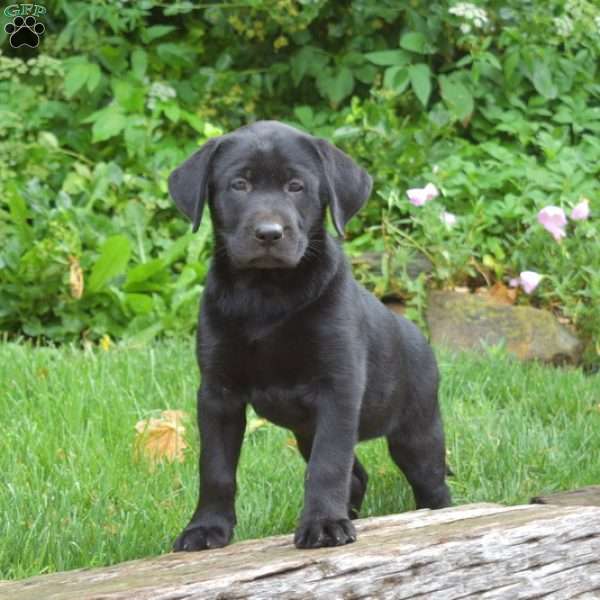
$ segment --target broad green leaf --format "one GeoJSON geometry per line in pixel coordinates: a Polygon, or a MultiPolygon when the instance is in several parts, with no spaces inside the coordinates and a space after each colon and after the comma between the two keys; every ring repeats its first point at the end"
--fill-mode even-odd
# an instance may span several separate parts
{"type": "Polygon", "coordinates": [[[354,76],[361,82],[367,84],[372,84],[379,70],[373,65],[365,65],[358,68],[353,69],[354,76]]]}
{"type": "Polygon", "coordinates": [[[107,42],[100,46],[97,51],[99,59],[105,70],[113,74],[122,73],[128,70],[129,66],[128,59],[129,53],[126,49],[126,46],[121,44],[119,45],[111,44],[107,42]]]}
{"type": "Polygon", "coordinates": [[[38,141],[41,145],[54,149],[59,148],[59,144],[58,140],[55,135],[51,132],[47,131],[41,131],[38,135],[38,141]]]}
{"type": "Polygon", "coordinates": [[[430,44],[424,34],[417,32],[408,32],[401,37],[400,42],[400,46],[405,49],[420,54],[426,54],[431,52],[430,44]]]}
{"type": "Polygon", "coordinates": [[[324,73],[317,81],[320,91],[326,95],[334,104],[338,104],[344,98],[351,93],[354,86],[354,79],[351,70],[346,67],[342,67],[332,76],[330,71],[324,73]]]}
{"type": "Polygon", "coordinates": [[[146,73],[148,62],[147,54],[144,50],[140,48],[136,48],[131,55],[131,61],[132,71],[135,77],[139,80],[143,78],[146,73]]]}
{"type": "Polygon", "coordinates": [[[362,129],[359,127],[348,125],[336,129],[332,135],[332,139],[336,141],[342,140],[350,138],[354,138],[362,134],[362,129]]]}
{"type": "Polygon", "coordinates": [[[129,239],[123,235],[116,235],[107,239],[103,245],[101,250],[100,255],[93,268],[87,283],[86,293],[95,293],[103,289],[111,279],[123,273],[128,263],[131,251],[129,239]]]}
{"type": "Polygon", "coordinates": [[[504,77],[506,82],[510,82],[513,78],[513,76],[520,63],[521,58],[518,49],[509,53],[504,59],[503,65],[503,69],[504,77]]]}
{"type": "Polygon", "coordinates": [[[403,50],[387,50],[383,51],[378,51],[365,54],[365,58],[369,61],[375,64],[385,66],[400,66],[408,64],[410,61],[410,56],[403,50]]]}
{"type": "Polygon", "coordinates": [[[104,141],[119,134],[123,130],[127,123],[127,119],[118,106],[112,105],[103,110],[101,115],[94,122],[92,129],[92,142],[97,142],[104,141]]]}
{"type": "Polygon", "coordinates": [[[125,296],[125,303],[134,313],[142,315],[150,313],[152,311],[154,304],[152,297],[146,294],[134,293],[127,293],[125,296]]]}
{"type": "Polygon", "coordinates": [[[292,58],[290,62],[292,81],[293,85],[297,86],[306,74],[316,74],[325,66],[329,59],[321,49],[311,46],[303,46],[292,58]]]}
{"type": "Polygon", "coordinates": [[[341,57],[340,66],[346,66],[354,70],[358,67],[364,64],[364,56],[362,53],[355,51],[349,51],[341,57]]]}
{"type": "Polygon", "coordinates": [[[64,83],[64,91],[67,98],[73,97],[86,83],[90,74],[94,70],[91,64],[87,62],[77,62],[70,67],[65,76],[64,83]]]}
{"type": "Polygon", "coordinates": [[[440,81],[441,95],[446,105],[452,114],[458,119],[463,120],[470,116],[473,112],[474,108],[474,102],[472,94],[463,83],[445,76],[440,76],[439,81],[440,81]]]}
{"type": "Polygon", "coordinates": [[[429,66],[424,63],[413,65],[409,66],[409,75],[412,88],[418,98],[423,106],[426,106],[431,92],[431,80],[430,82],[431,72],[429,66]]]}
{"type": "Polygon", "coordinates": [[[223,52],[217,59],[214,64],[214,68],[218,71],[224,71],[230,68],[233,62],[233,56],[228,52],[223,52]]]}
{"type": "Polygon", "coordinates": [[[159,258],[160,259],[153,259],[145,263],[140,264],[128,270],[125,286],[136,283],[139,283],[151,278],[166,267],[165,261],[159,258]]]}
{"type": "Polygon", "coordinates": [[[101,71],[99,66],[95,63],[89,63],[89,68],[88,72],[86,85],[88,92],[92,92],[96,89],[99,84],[101,80],[101,71]]]}
{"type": "Polygon", "coordinates": [[[548,65],[543,62],[535,62],[531,80],[538,93],[547,99],[552,99],[556,98],[558,94],[558,90],[552,79],[552,74],[548,65]]]}
{"type": "Polygon", "coordinates": [[[502,66],[500,62],[496,56],[490,52],[485,52],[481,54],[480,59],[482,59],[488,64],[492,66],[498,70],[502,70],[502,66]]]}
{"type": "Polygon", "coordinates": [[[298,120],[302,125],[308,129],[313,125],[314,115],[312,108],[308,106],[299,106],[294,109],[294,114],[298,120]]]}
{"type": "Polygon", "coordinates": [[[147,149],[147,143],[150,138],[151,130],[147,127],[149,126],[136,123],[133,123],[129,120],[124,130],[124,138],[127,149],[130,156],[144,156],[147,149]]]}
{"type": "Polygon", "coordinates": [[[204,133],[206,125],[205,121],[200,118],[199,116],[194,114],[187,111],[181,111],[181,115],[183,118],[193,129],[202,134],[204,133]]]}
{"type": "Polygon", "coordinates": [[[160,37],[162,37],[170,33],[176,29],[176,27],[171,25],[157,25],[141,29],[141,34],[142,40],[146,43],[150,42],[160,37]]]}
{"type": "MultiPolygon", "coordinates": [[[[180,237],[169,246],[161,256],[160,259],[163,260],[166,265],[169,265],[176,260],[183,256],[188,248],[191,241],[195,235],[191,232],[189,232],[180,237]]],[[[198,233],[199,235],[202,230],[202,226],[198,233]]]]}
{"type": "Polygon", "coordinates": [[[163,11],[165,16],[173,16],[179,14],[183,14],[188,13],[194,10],[194,3],[187,1],[179,1],[166,6],[163,11]]]}
{"type": "Polygon", "coordinates": [[[16,227],[19,235],[20,241],[25,244],[31,241],[33,231],[27,221],[30,215],[27,205],[15,183],[10,181],[5,190],[5,198],[7,195],[9,208],[10,216],[16,227]]]}
{"type": "Polygon", "coordinates": [[[181,112],[179,106],[176,104],[171,102],[164,106],[164,113],[170,121],[176,123],[180,120],[181,112]]]}
{"type": "Polygon", "coordinates": [[[134,113],[143,111],[145,97],[144,90],[136,80],[130,80],[117,78],[113,78],[111,82],[113,93],[118,104],[127,111],[134,113]]]}
{"type": "Polygon", "coordinates": [[[409,69],[407,67],[397,66],[386,68],[384,75],[384,87],[390,89],[399,94],[403,93],[407,88],[410,81],[409,69]]]}
{"type": "Polygon", "coordinates": [[[197,305],[198,299],[201,294],[202,286],[194,286],[188,290],[178,293],[174,297],[172,307],[173,311],[176,312],[182,306],[191,302],[195,306],[197,305]]]}
{"type": "Polygon", "coordinates": [[[196,53],[192,47],[182,43],[163,43],[158,45],[156,51],[161,60],[169,65],[178,66],[191,65],[196,57],[196,53]]]}

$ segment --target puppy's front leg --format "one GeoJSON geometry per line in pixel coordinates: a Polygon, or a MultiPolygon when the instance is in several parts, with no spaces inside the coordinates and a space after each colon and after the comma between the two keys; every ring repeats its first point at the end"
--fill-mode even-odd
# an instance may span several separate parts
{"type": "MultiPolygon", "coordinates": [[[[318,398],[316,429],[305,479],[304,507],[300,522],[295,534],[294,543],[299,548],[315,548],[325,546],[335,546],[353,542],[357,539],[355,529],[348,517],[348,506],[351,474],[354,458],[354,448],[357,438],[360,398],[344,395],[344,390],[331,390],[318,398]]],[[[350,394],[356,395],[356,391],[345,390],[350,394]]]]}
{"type": "Polygon", "coordinates": [[[201,440],[200,469],[200,487],[198,505],[190,522],[174,543],[174,551],[194,551],[225,546],[231,539],[236,520],[235,513],[236,471],[245,428],[245,404],[236,399],[223,397],[221,388],[203,383],[198,393],[198,422],[201,440]]]}

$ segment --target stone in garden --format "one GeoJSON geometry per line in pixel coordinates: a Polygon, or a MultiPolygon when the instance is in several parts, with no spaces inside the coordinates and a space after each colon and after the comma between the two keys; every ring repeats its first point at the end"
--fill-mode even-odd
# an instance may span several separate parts
{"type": "Polygon", "coordinates": [[[484,345],[495,345],[504,343],[508,351],[523,360],[535,359],[556,364],[578,363],[582,349],[582,344],[570,329],[560,323],[550,312],[527,306],[514,306],[498,303],[489,297],[451,291],[432,291],[429,296],[426,316],[432,343],[456,350],[479,350],[484,345]]]}

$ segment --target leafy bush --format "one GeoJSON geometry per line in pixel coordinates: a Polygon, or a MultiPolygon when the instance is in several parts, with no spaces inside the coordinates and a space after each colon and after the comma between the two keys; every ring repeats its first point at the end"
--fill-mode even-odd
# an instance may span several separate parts
{"type": "Polygon", "coordinates": [[[332,140],[366,165],[377,181],[369,206],[350,225],[347,245],[351,255],[373,250],[384,252],[383,275],[358,272],[379,294],[398,293],[420,309],[427,278],[437,285],[490,285],[531,269],[546,275],[534,295],[520,299],[553,308],[572,320],[589,343],[590,356],[600,350],[600,250],[597,243],[600,157],[600,77],[600,9],[590,0],[553,0],[543,3],[512,0],[471,3],[303,0],[224,2],[211,4],[142,2],[57,2],[48,10],[46,33],[39,50],[5,49],[0,56],[0,236],[0,328],[12,333],[63,341],[82,337],[149,337],[193,328],[198,295],[210,252],[211,234],[208,224],[193,238],[167,198],[166,177],[172,168],[207,138],[258,118],[278,118],[332,140]],[[571,228],[560,246],[535,222],[538,211],[546,205],[573,206],[583,197],[591,199],[592,219],[571,228]],[[403,265],[415,251],[427,255],[434,271],[416,281],[389,267],[390,260],[403,265]],[[428,182],[436,183],[443,196],[423,207],[412,207],[404,191],[428,182]],[[450,228],[439,220],[442,209],[457,215],[457,224],[450,228]]]}

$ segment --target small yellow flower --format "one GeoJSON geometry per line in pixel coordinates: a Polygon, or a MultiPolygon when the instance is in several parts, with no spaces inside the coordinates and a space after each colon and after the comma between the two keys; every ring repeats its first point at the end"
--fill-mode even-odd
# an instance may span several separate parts
{"type": "Polygon", "coordinates": [[[288,45],[289,44],[288,39],[284,36],[280,36],[274,41],[273,45],[276,50],[278,50],[288,45]]]}
{"type": "Polygon", "coordinates": [[[245,24],[238,17],[234,15],[235,16],[230,16],[228,19],[229,24],[238,32],[242,32],[245,28],[245,24]]]}
{"type": "Polygon", "coordinates": [[[105,334],[101,339],[99,343],[100,347],[105,351],[108,352],[110,348],[113,344],[111,338],[107,335],[105,334]]]}

